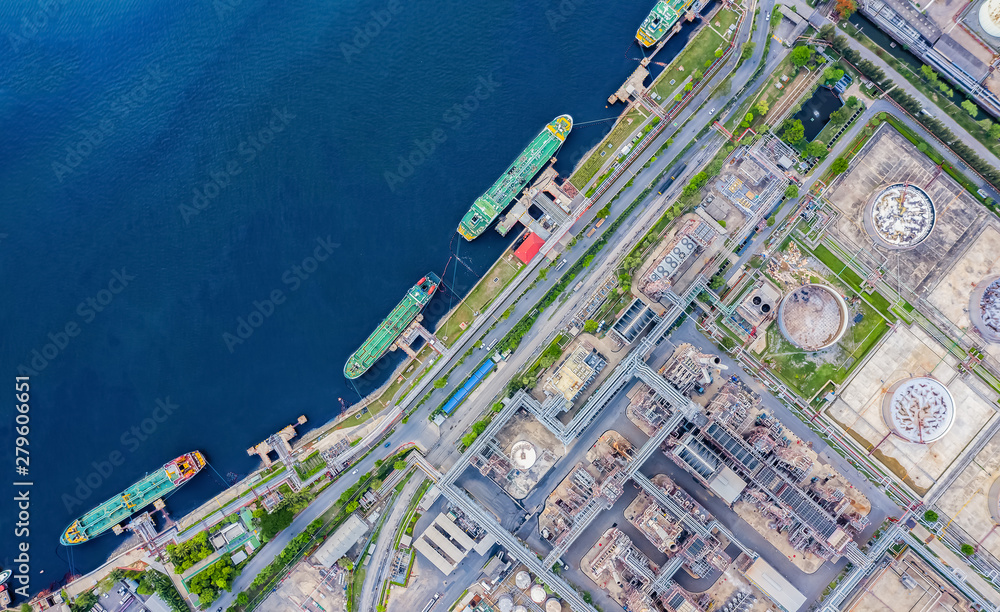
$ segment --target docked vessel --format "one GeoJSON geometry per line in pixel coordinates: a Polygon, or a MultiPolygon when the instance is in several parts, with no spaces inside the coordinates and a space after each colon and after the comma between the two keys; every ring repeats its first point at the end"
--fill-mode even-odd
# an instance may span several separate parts
{"type": "Polygon", "coordinates": [[[440,278],[433,273],[429,273],[409,290],[401,301],[382,322],[357,351],[350,356],[344,368],[344,374],[349,379],[357,379],[384,355],[430,300],[440,284],[440,278]]]}
{"type": "Polygon", "coordinates": [[[457,231],[467,240],[471,241],[483,233],[494,220],[557,152],[572,128],[573,122],[571,115],[560,115],[547,125],[531,142],[487,192],[478,198],[463,218],[457,231]]]}
{"type": "Polygon", "coordinates": [[[60,539],[62,545],[74,545],[83,543],[107,531],[159,499],[168,495],[195,476],[207,463],[202,453],[197,450],[180,456],[138,481],[119,494],[113,497],[74,521],[69,525],[60,539]]]}
{"type": "Polygon", "coordinates": [[[645,19],[638,30],[636,37],[637,41],[646,48],[654,45],[677,23],[684,12],[693,4],[693,0],[659,0],[645,19]]]}

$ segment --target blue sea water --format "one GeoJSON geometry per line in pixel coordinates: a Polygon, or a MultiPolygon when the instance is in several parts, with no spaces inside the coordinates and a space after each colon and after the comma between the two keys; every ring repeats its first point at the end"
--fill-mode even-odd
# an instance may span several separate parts
{"type": "MultiPolygon", "coordinates": [[[[31,591],[94,568],[122,541],[111,533],[70,551],[58,545],[59,534],[72,519],[174,456],[201,448],[214,466],[169,499],[168,510],[178,517],[223,489],[225,474],[248,474],[256,465],[246,449],[304,413],[317,426],[384,381],[401,356],[393,354],[354,386],[341,373],[346,358],[424,272],[447,270],[447,287],[426,310],[431,324],[489,268],[509,242],[491,230],[470,245],[454,233],[459,218],[548,120],[564,112],[581,122],[617,115],[606,99],[636,66],[635,29],[652,6],[649,1],[417,2],[402,0],[215,0],[90,3],[60,0],[0,3],[0,124],[0,277],[5,294],[0,310],[0,364],[9,393],[0,428],[0,566],[11,567],[21,541],[30,544],[31,591]],[[30,373],[30,475],[14,474],[15,375],[30,373]],[[17,481],[30,480],[30,536],[15,536],[17,481]]],[[[611,126],[605,123],[576,129],[559,154],[558,169],[566,174],[611,126]]]]}

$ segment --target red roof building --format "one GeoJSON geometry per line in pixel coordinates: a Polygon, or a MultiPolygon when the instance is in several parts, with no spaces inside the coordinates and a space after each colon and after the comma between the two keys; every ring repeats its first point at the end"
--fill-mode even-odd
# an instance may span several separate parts
{"type": "Polygon", "coordinates": [[[515,256],[525,264],[529,263],[538,252],[546,241],[532,232],[524,240],[515,252],[515,256]]]}

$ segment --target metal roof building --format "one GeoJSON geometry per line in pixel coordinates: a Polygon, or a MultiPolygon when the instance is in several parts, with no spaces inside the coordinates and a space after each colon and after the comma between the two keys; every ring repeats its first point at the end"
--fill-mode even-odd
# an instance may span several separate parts
{"type": "Polygon", "coordinates": [[[323,544],[314,555],[315,559],[324,566],[330,567],[348,552],[367,532],[369,528],[369,524],[356,514],[352,514],[323,544]]]}

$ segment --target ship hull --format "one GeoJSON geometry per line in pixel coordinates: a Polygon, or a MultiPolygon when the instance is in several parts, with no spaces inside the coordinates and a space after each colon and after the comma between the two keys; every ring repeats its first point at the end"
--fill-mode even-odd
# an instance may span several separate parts
{"type": "Polygon", "coordinates": [[[398,338],[413,321],[433,296],[440,284],[440,278],[430,272],[406,293],[403,299],[383,321],[355,353],[350,356],[344,368],[344,375],[349,379],[355,379],[361,376],[384,355],[398,338]]]}
{"type": "Polygon", "coordinates": [[[669,30],[678,22],[685,11],[693,4],[693,0],[659,0],[645,19],[637,31],[636,40],[644,47],[651,47],[658,43],[669,30]]]}
{"type": "Polygon", "coordinates": [[[195,451],[176,458],[132,485],[116,496],[109,499],[70,524],[60,538],[60,542],[67,546],[81,544],[104,533],[157,500],[168,495],[188,481],[207,464],[202,452],[195,451]]]}
{"type": "Polygon", "coordinates": [[[469,242],[482,234],[497,217],[538,173],[559,150],[572,128],[572,117],[568,115],[561,115],[547,125],[529,144],[487,192],[478,198],[463,218],[457,230],[469,242]]]}

